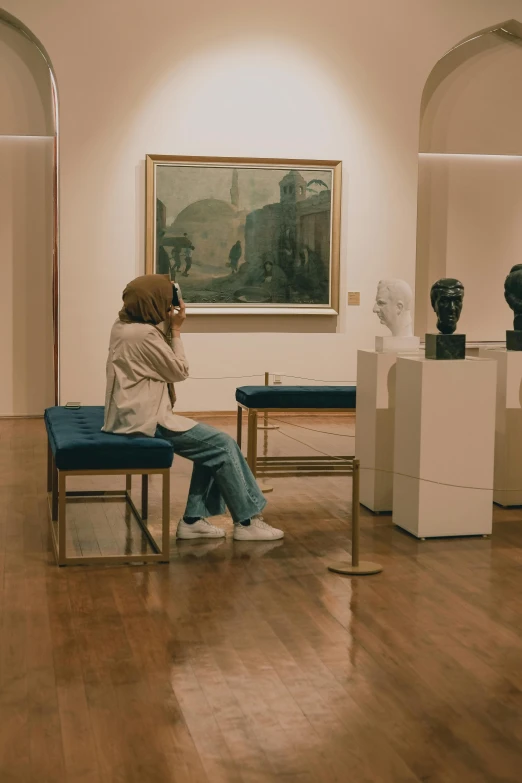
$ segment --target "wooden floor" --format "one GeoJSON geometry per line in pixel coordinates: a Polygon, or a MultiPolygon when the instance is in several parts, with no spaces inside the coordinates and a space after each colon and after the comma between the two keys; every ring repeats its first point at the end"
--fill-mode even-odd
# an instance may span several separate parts
{"type": "MultiPolygon", "coordinates": [[[[362,515],[362,550],[385,566],[382,575],[351,580],[327,572],[326,564],[348,552],[350,479],[277,480],[265,517],[287,532],[283,543],[173,542],[171,565],[57,568],[51,560],[46,520],[44,431],[42,421],[1,421],[0,428],[0,783],[48,783],[259,783],[270,780],[279,783],[505,783],[522,781],[522,510],[496,510],[493,538],[419,542],[393,528],[390,516],[362,515]]],[[[294,424],[345,434],[353,433],[353,420],[337,418],[289,419],[279,432],[269,433],[269,453],[311,453],[287,434],[328,453],[351,453],[353,440],[296,428],[294,424]]],[[[172,534],[183,507],[189,473],[189,464],[178,458],[173,469],[172,534]]],[[[79,532],[90,517],[83,511],[73,518],[79,532]]],[[[231,432],[233,423],[221,419],[217,424],[231,432]]],[[[231,520],[221,520],[230,533],[231,520]]]]}

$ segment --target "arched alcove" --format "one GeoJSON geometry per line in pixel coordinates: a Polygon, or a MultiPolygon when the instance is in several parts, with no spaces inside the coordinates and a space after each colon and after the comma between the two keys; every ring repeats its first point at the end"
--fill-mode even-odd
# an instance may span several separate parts
{"type": "Polygon", "coordinates": [[[0,267],[2,284],[0,288],[0,358],[2,369],[0,376],[0,416],[26,416],[41,415],[45,407],[57,399],[57,289],[58,267],[57,240],[57,111],[56,88],[49,60],[42,46],[24,25],[6,12],[0,11],[0,153],[0,267]]]}
{"type": "Polygon", "coordinates": [[[434,328],[435,321],[429,301],[429,289],[436,279],[446,276],[460,278],[465,286],[465,300],[459,330],[467,334],[468,342],[502,341],[512,321],[511,312],[503,300],[503,281],[511,266],[522,259],[522,25],[514,20],[487,30],[479,31],[455,47],[435,65],[426,83],[422,98],[420,134],[416,283],[416,333],[421,335],[434,328]]]}

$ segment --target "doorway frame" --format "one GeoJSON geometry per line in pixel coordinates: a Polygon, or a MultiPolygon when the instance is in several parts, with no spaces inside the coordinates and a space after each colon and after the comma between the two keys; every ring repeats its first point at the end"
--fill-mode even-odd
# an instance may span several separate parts
{"type": "Polygon", "coordinates": [[[46,63],[49,73],[51,89],[53,129],[53,161],[52,184],[52,210],[53,218],[52,241],[52,293],[53,359],[54,404],[58,406],[60,398],[60,353],[59,349],[60,333],[59,329],[60,315],[59,298],[60,278],[60,236],[59,213],[59,107],[57,81],[52,62],[50,57],[40,40],[33,34],[31,30],[18,19],[4,10],[0,8],[0,23],[5,25],[15,30],[34,44],[46,63]]]}

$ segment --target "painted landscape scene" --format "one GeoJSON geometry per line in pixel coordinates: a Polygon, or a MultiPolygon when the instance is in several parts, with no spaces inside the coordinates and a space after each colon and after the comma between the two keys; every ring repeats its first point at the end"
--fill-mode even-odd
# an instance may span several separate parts
{"type": "Polygon", "coordinates": [[[314,306],[328,306],[330,302],[331,272],[332,170],[250,167],[239,167],[220,165],[193,165],[159,164],[155,168],[156,217],[155,272],[167,274],[180,285],[186,303],[213,306],[314,306]]]}

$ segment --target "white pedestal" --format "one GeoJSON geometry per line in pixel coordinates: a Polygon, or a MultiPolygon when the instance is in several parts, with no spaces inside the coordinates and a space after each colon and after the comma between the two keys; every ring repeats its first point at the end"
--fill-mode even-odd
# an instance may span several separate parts
{"type": "Polygon", "coordinates": [[[398,337],[391,335],[385,336],[375,336],[375,351],[379,353],[416,353],[420,347],[420,338],[415,336],[398,337]]]}
{"type": "Polygon", "coordinates": [[[494,477],[494,490],[493,499],[495,503],[504,506],[522,505],[522,352],[502,349],[480,349],[479,354],[481,358],[496,359],[497,365],[496,420],[494,477]]]}
{"type": "Polygon", "coordinates": [[[393,452],[395,404],[395,367],[397,353],[379,353],[369,350],[359,350],[357,361],[357,403],[355,453],[363,468],[360,473],[360,502],[373,512],[392,511],[393,477],[393,452]],[[368,470],[364,468],[378,468],[386,472],[368,470]]]}
{"type": "Polygon", "coordinates": [[[496,361],[481,359],[447,360],[427,360],[422,357],[398,357],[396,364],[396,399],[393,502],[393,522],[418,537],[478,535],[490,534],[492,529],[493,473],[495,425],[496,361]]]}

